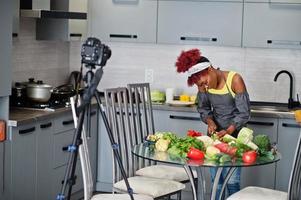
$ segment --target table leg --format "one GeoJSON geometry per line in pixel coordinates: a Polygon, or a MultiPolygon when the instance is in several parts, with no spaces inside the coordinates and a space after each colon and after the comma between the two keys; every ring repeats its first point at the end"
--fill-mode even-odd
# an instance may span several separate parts
{"type": "Polygon", "coordinates": [[[222,173],[223,168],[222,167],[218,167],[217,170],[214,180],[214,182],[212,188],[211,200],[215,200],[216,195],[219,181],[222,173]]]}
{"type": "Polygon", "coordinates": [[[205,181],[203,175],[202,168],[200,167],[196,167],[196,169],[198,180],[198,188],[197,190],[198,200],[205,200],[205,181]]]}
{"type": "Polygon", "coordinates": [[[193,196],[193,200],[198,200],[197,197],[196,189],[194,179],[194,177],[191,169],[190,166],[186,165],[184,165],[184,168],[189,178],[191,184],[193,196]]]}
{"type": "Polygon", "coordinates": [[[221,200],[222,197],[226,186],[229,180],[233,173],[237,168],[235,167],[230,167],[227,173],[222,186],[218,200],[221,200]]]}

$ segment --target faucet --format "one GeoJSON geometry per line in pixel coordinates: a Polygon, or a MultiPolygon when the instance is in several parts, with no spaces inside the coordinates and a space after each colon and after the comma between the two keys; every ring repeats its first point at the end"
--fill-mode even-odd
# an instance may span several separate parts
{"type": "Polygon", "coordinates": [[[298,94],[297,95],[297,101],[294,101],[293,96],[292,98],[293,88],[293,79],[292,75],[289,71],[285,70],[282,70],[280,71],[275,75],[274,80],[276,82],[279,75],[283,73],[287,74],[289,76],[290,80],[290,89],[288,103],[288,108],[290,109],[296,107],[300,105],[298,94]]]}

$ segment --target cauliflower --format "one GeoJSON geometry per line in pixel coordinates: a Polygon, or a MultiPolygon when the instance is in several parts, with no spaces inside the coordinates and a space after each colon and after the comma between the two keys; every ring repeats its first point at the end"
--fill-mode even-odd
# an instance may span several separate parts
{"type": "Polygon", "coordinates": [[[155,147],[157,151],[161,151],[163,152],[167,151],[167,150],[169,146],[170,141],[166,139],[161,138],[156,142],[155,147]]]}
{"type": "Polygon", "coordinates": [[[213,141],[214,143],[213,139],[212,139],[208,136],[204,136],[206,135],[202,136],[199,136],[195,138],[203,142],[205,147],[206,148],[213,145],[213,141]]]}

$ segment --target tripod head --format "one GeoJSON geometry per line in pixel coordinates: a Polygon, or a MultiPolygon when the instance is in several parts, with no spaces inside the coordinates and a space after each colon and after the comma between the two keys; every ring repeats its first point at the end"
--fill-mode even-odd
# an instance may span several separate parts
{"type": "Polygon", "coordinates": [[[89,37],[82,46],[81,51],[81,56],[82,58],[81,63],[86,65],[85,66],[88,68],[95,68],[95,66],[105,66],[105,65],[107,61],[111,56],[111,52],[110,48],[106,45],[101,43],[102,42],[98,39],[93,37],[89,37]]]}

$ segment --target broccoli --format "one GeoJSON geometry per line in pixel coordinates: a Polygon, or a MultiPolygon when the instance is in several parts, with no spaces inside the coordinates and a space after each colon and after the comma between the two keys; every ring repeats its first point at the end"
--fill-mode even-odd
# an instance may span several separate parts
{"type": "Polygon", "coordinates": [[[253,142],[258,146],[260,150],[265,151],[269,151],[271,147],[271,144],[268,136],[263,134],[259,134],[261,135],[256,135],[254,138],[253,142]]]}

